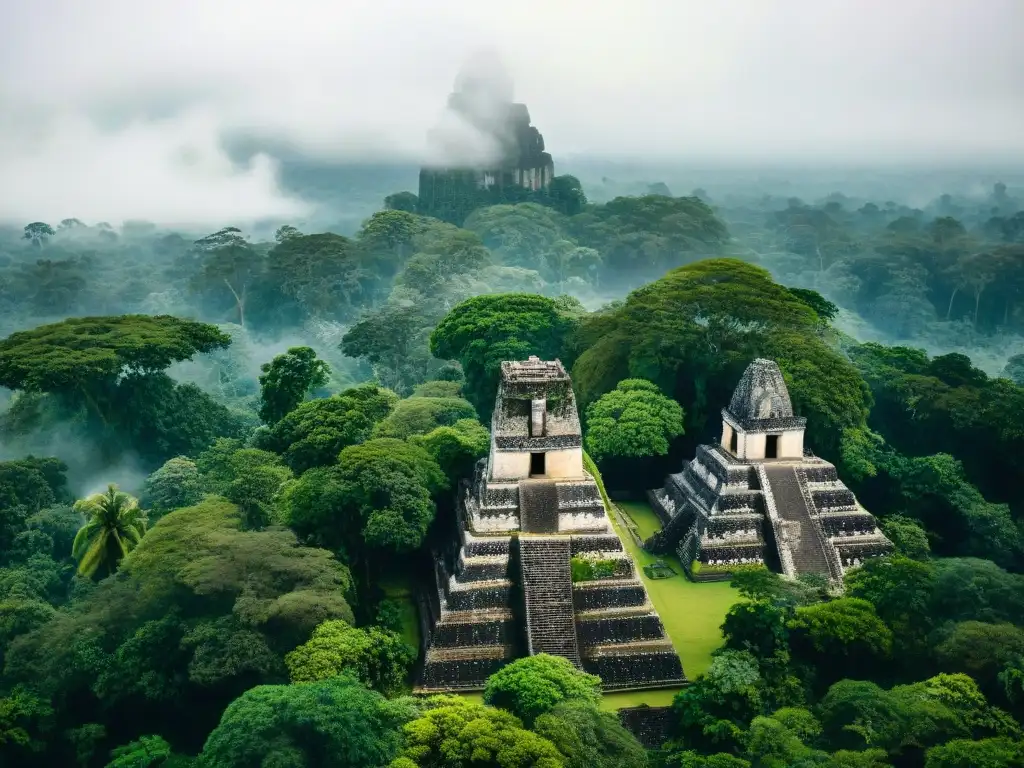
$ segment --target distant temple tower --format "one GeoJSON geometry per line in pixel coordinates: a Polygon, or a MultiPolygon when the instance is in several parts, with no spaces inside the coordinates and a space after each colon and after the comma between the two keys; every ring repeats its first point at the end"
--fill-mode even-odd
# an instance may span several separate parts
{"type": "Polygon", "coordinates": [[[463,127],[443,123],[431,132],[431,142],[444,159],[421,168],[419,182],[419,212],[460,224],[468,212],[485,200],[490,204],[528,199],[527,193],[547,190],[554,176],[553,157],[546,151],[543,136],[532,124],[526,104],[512,102],[512,80],[496,60],[489,60],[479,70],[471,66],[459,75],[448,101],[448,116],[463,127]]]}
{"type": "Polygon", "coordinates": [[[580,426],[570,379],[560,361],[529,360],[503,363],[493,420],[490,456],[478,463],[473,480],[462,485],[457,538],[449,551],[435,554],[437,589],[431,592],[425,663],[418,691],[480,690],[489,675],[518,656],[546,653],[562,656],[589,672],[600,675],[606,689],[640,689],[680,685],[685,680],[681,664],[629,556],[610,523],[596,483],[584,467],[580,426]],[[604,577],[572,581],[572,559],[602,564],[604,577]]]}
{"type": "Polygon", "coordinates": [[[684,567],[692,568],[695,578],[727,578],[736,565],[764,563],[789,576],[813,572],[839,584],[846,569],[858,565],[864,558],[890,552],[893,544],[879,531],[874,517],[862,507],[838,477],[835,465],[807,453],[803,445],[806,419],[795,416],[782,373],[774,360],[756,359],[746,369],[727,408],[722,410],[723,428],[719,445],[699,445],[695,458],[667,479],[663,488],[648,494],[665,527],[645,544],[650,550],[662,552],[677,551],[684,567]]]}

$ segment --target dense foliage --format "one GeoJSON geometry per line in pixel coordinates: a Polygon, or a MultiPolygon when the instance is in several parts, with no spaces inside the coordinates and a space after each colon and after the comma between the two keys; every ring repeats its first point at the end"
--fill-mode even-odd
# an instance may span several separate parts
{"type": "MultiPolygon", "coordinates": [[[[0,443],[0,763],[27,766],[357,766],[491,768],[715,767],[935,768],[1020,766],[1024,706],[1024,508],[1018,486],[1024,472],[1023,201],[1000,184],[981,200],[944,195],[921,208],[832,194],[812,204],[753,191],[715,201],[704,191],[673,198],[664,184],[643,185],[636,195],[586,195],[577,178],[560,175],[544,193],[466,199],[433,219],[415,194],[399,192],[349,235],[280,226],[272,240],[255,241],[233,226],[208,234],[163,231],[143,222],[88,226],[74,219],[0,233],[0,443]],[[409,697],[420,641],[418,586],[432,583],[432,553],[450,539],[459,487],[486,454],[501,361],[533,355],[560,359],[571,372],[586,442],[610,489],[636,493],[658,485],[699,443],[717,439],[718,415],[745,366],[756,356],[778,360],[811,449],[832,461],[896,546],[896,553],[850,570],[841,595],[812,577],[789,581],[757,567],[736,572],[740,599],[728,612],[710,668],[674,697],[671,741],[654,757],[600,705],[600,680],[555,657],[520,658],[492,675],[480,703],[458,696],[409,697]]],[[[573,578],[613,578],[616,561],[576,559],[573,578]]]]}

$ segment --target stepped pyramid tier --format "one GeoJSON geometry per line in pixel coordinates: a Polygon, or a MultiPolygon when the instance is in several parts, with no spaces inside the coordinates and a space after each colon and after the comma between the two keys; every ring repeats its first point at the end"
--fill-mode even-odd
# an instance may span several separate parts
{"type": "Polygon", "coordinates": [[[560,361],[527,360],[504,363],[493,418],[490,454],[477,464],[473,478],[463,481],[458,509],[458,535],[448,550],[435,553],[436,588],[431,594],[424,666],[417,690],[424,692],[482,689],[488,675],[519,656],[546,653],[566,658],[579,668],[601,676],[606,689],[637,689],[677,686],[685,682],[680,660],[630,558],[611,524],[595,479],[584,469],[580,425],[571,383],[560,361]],[[604,578],[573,582],[573,560],[599,562],[604,578]]]}
{"type": "Polygon", "coordinates": [[[892,544],[880,531],[875,520],[839,478],[834,465],[811,454],[804,446],[805,418],[796,416],[780,369],[773,360],[757,359],[747,367],[727,408],[722,410],[723,428],[719,444],[698,446],[695,458],[667,478],[664,487],[648,494],[664,528],[645,543],[653,552],[677,552],[683,564],[693,575],[727,579],[733,566],[762,563],[791,577],[811,572],[839,584],[845,570],[860,564],[865,558],[891,552],[892,544]]]}

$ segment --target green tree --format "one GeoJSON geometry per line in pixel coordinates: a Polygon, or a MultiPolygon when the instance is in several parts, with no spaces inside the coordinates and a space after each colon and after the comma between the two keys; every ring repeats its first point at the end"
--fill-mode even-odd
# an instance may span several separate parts
{"type": "Polygon", "coordinates": [[[124,557],[137,546],[145,533],[147,520],[143,511],[139,508],[137,499],[119,490],[116,485],[110,484],[105,493],[98,493],[77,502],[74,508],[86,517],[87,521],[75,537],[71,555],[79,561],[78,574],[87,577],[103,576],[114,572],[124,557]]]}
{"type": "Polygon", "coordinates": [[[484,694],[484,703],[509,711],[531,727],[535,719],[563,701],[579,700],[596,704],[600,696],[600,678],[578,670],[566,659],[546,654],[540,654],[515,660],[488,678],[484,694]]]}
{"type": "Polygon", "coordinates": [[[989,560],[973,558],[936,558],[933,568],[934,580],[931,592],[930,611],[936,621],[952,621],[975,620],[993,623],[1008,622],[1020,625],[1024,624],[1024,575],[1010,573],[989,560]]]}
{"type": "Polygon", "coordinates": [[[246,310],[251,288],[261,276],[265,268],[265,259],[241,235],[237,228],[229,227],[198,240],[193,244],[198,260],[198,270],[190,282],[190,288],[210,302],[212,306],[221,311],[230,310],[237,314],[239,325],[246,327],[246,310]]]}
{"type": "Polygon", "coordinates": [[[107,764],[105,768],[177,768],[186,764],[184,760],[174,754],[170,744],[162,737],[158,735],[145,735],[124,745],[117,747],[110,752],[111,760],[107,764]]]}
{"type": "Polygon", "coordinates": [[[261,321],[271,328],[281,324],[297,323],[308,317],[313,317],[345,321],[356,315],[360,309],[375,302],[379,296],[383,277],[380,273],[380,265],[375,263],[350,239],[334,233],[325,233],[304,235],[300,233],[280,240],[266,256],[266,274],[261,278],[262,298],[267,306],[260,308],[261,321]]]}
{"type": "MultiPolygon", "coordinates": [[[[812,759],[824,757],[822,753],[807,746],[798,731],[791,728],[784,718],[773,714],[772,716],[758,716],[751,721],[749,729],[745,736],[745,757],[749,758],[752,764],[764,768],[786,768],[790,766],[811,763],[812,759]]],[[[809,719],[814,720],[812,716],[804,710],[809,719]]],[[[820,726],[815,722],[816,729],[820,732],[820,726]]]]}
{"type": "Polygon", "coordinates": [[[247,768],[254,765],[303,766],[330,768],[377,768],[388,763],[396,754],[401,742],[399,727],[413,716],[414,710],[407,700],[390,701],[364,687],[352,676],[338,676],[330,679],[296,685],[260,686],[248,690],[228,706],[219,723],[207,740],[201,756],[202,764],[211,768],[247,768]]]}
{"type": "Polygon", "coordinates": [[[375,377],[381,385],[401,394],[408,394],[416,384],[425,380],[437,362],[431,359],[428,339],[438,317],[420,303],[389,302],[378,309],[365,313],[345,333],[340,348],[349,357],[365,359],[371,366],[375,377]]]}
{"type": "Polygon", "coordinates": [[[666,764],[667,768],[750,768],[751,762],[726,753],[718,753],[710,755],[703,755],[691,750],[686,750],[670,755],[667,759],[666,764]]]}
{"type": "Polygon", "coordinates": [[[672,440],[683,433],[683,411],[679,404],[663,395],[653,383],[640,379],[625,379],[617,384],[616,388],[591,404],[586,411],[586,446],[589,454],[598,462],[613,457],[639,458],[667,454],[672,440]]]}
{"type": "Polygon", "coordinates": [[[544,267],[544,254],[551,249],[552,245],[563,237],[563,226],[560,215],[551,208],[528,202],[515,205],[500,205],[478,208],[466,218],[462,227],[477,234],[485,246],[498,256],[503,264],[537,270],[544,267]]]}
{"type": "Polygon", "coordinates": [[[75,313],[88,297],[88,283],[87,277],[89,264],[78,258],[67,259],[37,259],[34,263],[21,265],[19,279],[33,312],[38,315],[47,316],[75,313]]]}
{"type": "Polygon", "coordinates": [[[930,602],[935,576],[934,569],[928,564],[898,556],[869,559],[860,567],[848,573],[845,578],[847,593],[850,597],[863,599],[873,604],[878,615],[893,632],[894,643],[909,653],[920,649],[927,634],[933,626],[933,613],[930,602]]]}
{"type": "Polygon", "coordinates": [[[237,421],[227,410],[193,385],[178,384],[162,372],[171,365],[199,354],[227,347],[231,338],[212,325],[166,316],[126,315],[122,316],[75,318],[13,334],[0,342],[0,385],[27,392],[50,393],[62,408],[72,412],[81,409],[93,436],[105,441],[104,448],[117,455],[129,447],[157,465],[170,457],[201,450],[217,431],[221,436],[237,430],[237,421]]]}
{"type": "Polygon", "coordinates": [[[416,251],[416,238],[433,229],[440,229],[436,221],[418,216],[413,212],[397,209],[376,212],[363,223],[357,235],[358,247],[389,277],[393,277],[416,251]]]}
{"type": "Polygon", "coordinates": [[[839,750],[833,753],[825,764],[825,768],[892,768],[885,750],[879,749],[868,749],[863,751],[839,750]]]}
{"type": "Polygon", "coordinates": [[[648,768],[647,752],[634,736],[623,727],[614,713],[600,711],[593,703],[583,700],[568,700],[557,705],[548,712],[539,716],[534,723],[534,732],[551,742],[564,757],[566,768],[648,768]]]}
{"type": "Polygon", "coordinates": [[[303,402],[273,426],[269,432],[258,439],[259,446],[280,453],[288,465],[297,475],[310,468],[334,464],[341,450],[368,439],[375,425],[389,414],[398,400],[395,393],[372,384],[364,384],[344,391],[336,396],[303,402]]]}
{"type": "Polygon", "coordinates": [[[256,685],[288,680],[282,656],[309,638],[315,627],[330,619],[355,621],[348,600],[353,593],[350,572],[331,552],[304,545],[287,528],[242,531],[240,509],[222,498],[210,495],[197,505],[169,512],[153,526],[120,565],[118,576],[81,589],[69,609],[55,612],[48,622],[14,638],[3,659],[10,684],[25,682],[55,703],[61,724],[73,726],[94,717],[94,711],[74,705],[81,700],[102,700],[106,721],[141,734],[152,727],[152,711],[161,711],[161,732],[173,744],[191,744],[206,738],[231,700],[256,685]]]}
{"type": "Polygon", "coordinates": [[[389,768],[532,768],[562,768],[565,764],[564,758],[551,742],[524,728],[518,718],[506,711],[470,702],[458,696],[432,696],[424,702],[422,715],[403,727],[404,745],[399,757],[389,768]]]}
{"type": "Polygon", "coordinates": [[[943,632],[944,637],[935,647],[935,656],[944,671],[965,672],[989,690],[995,689],[998,683],[998,676],[1011,661],[1024,655],[1024,630],[1009,623],[992,624],[976,621],[965,621],[954,624],[943,632]]]}
{"type": "Polygon", "coordinates": [[[877,616],[874,605],[866,600],[850,597],[845,597],[833,601],[797,608],[794,616],[787,624],[791,634],[791,646],[795,656],[811,663],[825,679],[834,680],[852,668],[867,670],[890,655],[892,647],[892,632],[877,616]]]}
{"type": "Polygon", "coordinates": [[[834,320],[840,309],[833,303],[827,300],[816,291],[808,289],[790,287],[789,291],[794,295],[813,309],[819,316],[822,320],[830,322],[834,320]]]}
{"type": "Polygon", "coordinates": [[[141,502],[154,513],[157,517],[175,509],[193,505],[201,500],[203,493],[202,480],[196,463],[187,457],[180,456],[168,460],[158,469],[148,476],[145,482],[141,502]]]}
{"type": "Polygon", "coordinates": [[[725,750],[738,752],[741,748],[745,728],[756,715],[766,714],[768,693],[756,659],[749,651],[721,650],[714,655],[708,671],[689,686],[675,696],[672,707],[678,718],[677,734],[687,746],[708,753],[725,750]]]}
{"type": "Polygon", "coordinates": [[[563,355],[574,321],[562,312],[553,300],[540,296],[524,294],[500,294],[470,298],[454,307],[434,330],[430,338],[430,350],[437,358],[460,361],[467,381],[463,388],[467,398],[484,418],[489,419],[497,389],[501,361],[524,359],[534,354],[543,359],[553,359],[563,355]]]}
{"type": "Polygon", "coordinates": [[[168,316],[125,315],[109,317],[74,318],[12,334],[0,343],[0,385],[17,390],[55,393],[96,398],[105,388],[114,386],[125,373],[148,374],[160,372],[174,363],[189,359],[196,354],[227,347],[231,339],[214,326],[168,316]]]}
{"type": "Polygon", "coordinates": [[[1024,745],[1007,738],[991,738],[978,741],[963,739],[957,739],[942,745],[932,747],[926,751],[925,768],[1019,768],[1024,765],[1024,745]]]}
{"type": "Polygon", "coordinates": [[[634,284],[639,280],[652,278],[695,257],[715,253],[728,238],[727,228],[706,203],[695,197],[669,197],[648,194],[634,197],[618,197],[601,206],[589,207],[569,220],[571,229],[581,244],[598,249],[605,255],[606,271],[620,279],[627,279],[634,284]]]}
{"type": "Polygon", "coordinates": [[[354,673],[363,684],[391,696],[402,689],[417,652],[396,633],[373,626],[363,629],[353,627],[341,620],[326,621],[315,629],[310,640],[287,654],[285,660],[292,681],[297,683],[312,682],[334,677],[347,671],[354,673]]]}
{"type": "Polygon", "coordinates": [[[886,536],[892,541],[897,552],[912,559],[919,560],[926,560],[930,553],[930,546],[926,530],[917,521],[901,515],[894,515],[885,519],[882,524],[882,529],[886,536]]]}
{"type": "Polygon", "coordinates": [[[775,358],[782,370],[796,411],[808,419],[808,442],[824,455],[838,457],[838,439],[846,427],[864,426],[871,395],[854,366],[819,336],[821,319],[811,307],[778,283],[762,268],[732,259],[709,259],[671,270],[664,277],[630,294],[622,304],[586,317],[574,339],[581,351],[572,367],[573,381],[580,403],[587,405],[613,389],[621,379],[646,378],[683,407],[687,434],[703,434],[723,403],[727,403],[745,367],[756,357],[775,358]]]}
{"type": "Polygon", "coordinates": [[[725,647],[738,651],[747,651],[760,660],[772,659],[777,653],[788,651],[789,634],[786,622],[793,613],[786,607],[764,600],[739,602],[732,606],[727,613],[722,628],[725,639],[725,647]]]}
{"type": "Polygon", "coordinates": [[[80,766],[89,766],[98,750],[98,746],[107,736],[105,726],[99,723],[88,723],[81,726],[66,730],[64,734],[66,740],[71,746],[74,751],[76,760],[80,766]]]}
{"type": "Polygon", "coordinates": [[[234,477],[223,491],[224,497],[238,505],[242,514],[243,526],[250,530],[259,530],[272,523],[281,521],[283,514],[280,510],[281,493],[293,475],[277,456],[254,449],[244,449],[233,455],[234,477]],[[245,461],[251,455],[252,459],[245,461]]]}
{"type": "Polygon", "coordinates": [[[450,426],[438,427],[424,435],[415,435],[410,438],[410,442],[423,448],[437,463],[449,481],[451,487],[457,487],[460,480],[471,476],[475,465],[479,459],[487,455],[490,443],[490,434],[486,428],[475,419],[460,419],[450,426]]]}
{"type": "Polygon", "coordinates": [[[576,177],[569,175],[562,175],[553,177],[548,191],[555,208],[562,213],[572,217],[583,210],[587,203],[587,199],[581,184],[576,177]]]}
{"type": "Polygon", "coordinates": [[[414,387],[411,396],[416,397],[453,398],[457,398],[461,396],[462,381],[442,380],[438,379],[425,382],[414,387]]]}
{"type": "Polygon", "coordinates": [[[415,213],[418,207],[418,196],[414,193],[406,191],[402,191],[386,196],[384,202],[385,209],[411,213],[415,213]]]}
{"type": "Polygon", "coordinates": [[[317,359],[315,351],[309,347],[293,347],[283,354],[276,356],[272,361],[261,366],[262,373],[259,380],[261,386],[259,416],[266,423],[271,425],[275,424],[296,408],[304,399],[308,393],[327,384],[330,372],[329,367],[324,361],[317,359]]]}
{"type": "Polygon", "coordinates": [[[452,425],[461,420],[476,420],[476,410],[468,401],[458,397],[426,397],[414,396],[397,402],[389,415],[375,426],[374,436],[379,437],[406,439],[414,435],[424,435],[439,427],[452,425]]]}
{"type": "Polygon", "coordinates": [[[991,736],[1019,736],[1019,726],[1003,712],[989,706],[973,681],[965,675],[940,675],[919,683],[895,686],[887,691],[868,681],[842,680],[832,686],[819,706],[825,736],[833,746],[856,749],[874,747],[886,749],[890,755],[897,756],[908,750],[927,748],[954,739],[991,736]]]}
{"type": "Polygon", "coordinates": [[[778,605],[791,607],[799,605],[813,604],[826,598],[827,584],[817,583],[813,574],[803,574],[795,580],[786,579],[762,566],[757,566],[736,571],[732,576],[731,584],[743,598],[753,601],[767,600],[778,605]]]}
{"type": "Polygon", "coordinates": [[[18,686],[0,700],[0,751],[11,757],[26,756],[34,752],[42,751],[43,746],[40,737],[44,736],[53,714],[50,704],[26,688],[18,686]]]}
{"type": "Polygon", "coordinates": [[[382,438],[345,448],[339,455],[337,466],[308,470],[285,493],[290,525],[302,535],[329,546],[340,548],[350,560],[363,566],[358,570],[364,588],[369,586],[371,563],[381,567],[380,556],[414,551],[421,545],[437,510],[432,497],[446,486],[446,480],[437,464],[423,448],[396,439],[382,438]]]}
{"type": "Polygon", "coordinates": [[[23,234],[23,239],[27,240],[35,247],[39,248],[46,244],[49,238],[55,234],[53,228],[44,222],[32,222],[24,227],[23,234]]]}

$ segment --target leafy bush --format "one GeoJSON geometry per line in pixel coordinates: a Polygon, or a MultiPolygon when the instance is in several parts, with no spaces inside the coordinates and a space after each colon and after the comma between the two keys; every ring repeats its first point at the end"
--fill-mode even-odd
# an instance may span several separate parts
{"type": "Polygon", "coordinates": [[[572,557],[570,563],[572,582],[578,582],[609,578],[615,576],[616,563],[615,559],[596,559],[581,557],[572,557]]]}

